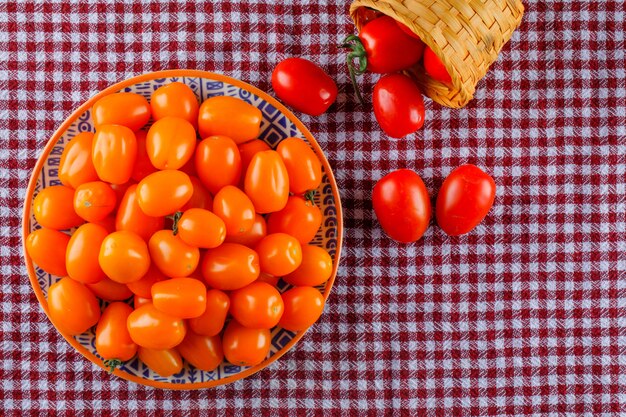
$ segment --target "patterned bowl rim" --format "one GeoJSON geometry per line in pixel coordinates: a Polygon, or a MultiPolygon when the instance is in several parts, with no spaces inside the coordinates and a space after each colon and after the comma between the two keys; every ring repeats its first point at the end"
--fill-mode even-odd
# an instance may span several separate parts
{"type": "MultiPolygon", "coordinates": [[[[135,84],[168,77],[192,77],[215,80],[230,84],[254,94],[269,103],[289,118],[304,135],[321,161],[332,188],[337,214],[337,245],[332,274],[325,287],[324,297],[327,301],[336,276],[341,255],[343,232],[343,216],[339,191],[331,168],[321,148],[311,133],[297,117],[276,99],[259,89],[243,81],[220,74],[199,70],[175,69],[146,73],[123,80],[101,91],[86,101],[63,122],[48,141],[37,161],[30,178],[24,202],[22,222],[22,243],[23,255],[31,284],[41,307],[56,330],[81,354],[102,369],[107,369],[97,357],[86,349],[73,337],[62,332],[50,319],[46,299],[38,283],[32,261],[26,251],[26,237],[29,233],[29,221],[31,213],[31,205],[36,184],[43,166],[53,148],[64,133],[83,113],[91,108],[96,101],[105,96],[135,84]]],[[[118,369],[113,372],[117,377],[140,384],[160,388],[179,390],[188,390],[214,387],[230,383],[247,377],[267,367],[289,351],[306,333],[308,329],[298,333],[281,349],[260,364],[228,377],[212,381],[191,383],[170,383],[141,378],[118,369]]]]}

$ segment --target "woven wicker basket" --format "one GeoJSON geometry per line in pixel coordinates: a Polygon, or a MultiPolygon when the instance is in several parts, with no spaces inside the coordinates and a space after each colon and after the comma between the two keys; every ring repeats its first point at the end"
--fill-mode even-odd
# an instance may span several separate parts
{"type": "Polygon", "coordinates": [[[521,22],[524,8],[520,0],[355,0],[350,6],[350,14],[358,30],[363,25],[358,10],[362,7],[369,7],[393,18],[405,24],[422,39],[442,61],[452,78],[452,85],[447,85],[431,78],[425,72],[421,63],[409,71],[414,76],[424,93],[435,101],[445,106],[456,108],[463,107],[472,99],[477,83],[486,73],[490,65],[496,60],[501,49],[521,22]]]}

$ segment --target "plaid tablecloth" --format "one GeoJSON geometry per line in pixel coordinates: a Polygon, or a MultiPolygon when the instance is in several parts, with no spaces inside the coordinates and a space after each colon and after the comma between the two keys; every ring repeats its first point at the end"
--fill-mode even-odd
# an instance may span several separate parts
{"type": "MultiPolygon", "coordinates": [[[[528,0],[523,23],[477,90],[476,97],[465,109],[451,110],[427,101],[427,122],[415,138],[388,140],[377,126],[370,107],[355,104],[338,41],[352,29],[346,0],[117,3],[56,0],[43,2],[0,2],[0,323],[0,413],[4,415],[118,415],[162,412],[167,415],[333,415],[448,416],[517,415],[626,415],[626,111],[625,6],[621,0],[528,0]],[[293,350],[263,372],[225,387],[191,392],[175,392],[144,387],[112,377],[80,356],[56,333],[41,310],[29,284],[21,253],[20,218],[27,180],[40,151],[56,127],[83,101],[112,83],[143,72],[171,68],[194,68],[222,72],[270,91],[270,73],[279,59],[300,55],[320,63],[337,81],[341,90],[336,104],[323,117],[301,117],[325,150],[341,188],[346,224],[343,258],[333,291],[321,319],[293,350]],[[434,225],[417,244],[399,245],[383,236],[369,202],[374,182],[392,169],[410,167],[421,175],[433,196],[447,174],[461,163],[476,163],[494,176],[498,188],[495,206],[482,224],[467,236],[450,238],[434,225]]],[[[370,92],[375,77],[364,77],[364,91],[370,92]]]]}

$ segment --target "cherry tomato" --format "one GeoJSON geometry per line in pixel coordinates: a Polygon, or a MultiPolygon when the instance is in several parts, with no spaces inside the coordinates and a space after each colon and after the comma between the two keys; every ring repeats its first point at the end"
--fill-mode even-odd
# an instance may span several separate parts
{"type": "Polygon", "coordinates": [[[247,231],[241,234],[227,236],[225,241],[231,243],[235,243],[243,245],[251,248],[255,247],[258,242],[267,235],[267,228],[265,219],[260,214],[255,214],[254,221],[251,228],[247,231]]]}
{"type": "Polygon", "coordinates": [[[322,219],[322,215],[320,209],[311,201],[298,196],[290,196],[286,205],[281,211],[275,212],[270,214],[267,220],[267,227],[268,233],[286,233],[291,235],[297,239],[301,244],[305,244],[311,241],[315,236],[321,225],[322,219]]]}
{"type": "Polygon", "coordinates": [[[275,68],[272,74],[272,86],[277,96],[284,102],[296,110],[312,116],[318,116],[327,111],[337,97],[337,87],[333,79],[319,66],[308,60],[300,58],[288,58],[279,63],[275,68]]]}
{"type": "Polygon", "coordinates": [[[332,259],[326,250],[317,246],[309,245],[302,245],[302,262],[298,268],[293,272],[283,277],[286,282],[295,286],[316,286],[322,284],[328,280],[332,274],[333,265],[332,259]]]}
{"type": "Polygon", "coordinates": [[[152,165],[146,149],[147,133],[145,130],[137,130],[135,134],[137,146],[137,152],[135,161],[131,175],[132,180],[139,182],[148,175],[158,170],[152,165]]]}
{"type": "Polygon", "coordinates": [[[173,82],[158,88],[153,92],[150,101],[152,113],[154,120],[159,120],[168,116],[181,118],[191,123],[194,127],[197,126],[199,105],[198,99],[189,86],[179,82],[173,82]]]}
{"type": "Polygon", "coordinates": [[[141,209],[137,201],[136,184],[129,187],[121,201],[120,205],[117,212],[115,226],[118,231],[124,230],[133,232],[141,236],[144,241],[148,241],[153,234],[164,228],[164,217],[154,217],[146,215],[141,209]]]}
{"type": "Polygon", "coordinates": [[[436,215],[438,224],[448,235],[453,236],[461,235],[469,232],[482,222],[490,210],[495,200],[496,185],[492,177],[474,165],[466,164],[457,168],[450,173],[443,183],[437,197],[436,208],[436,215]]]}
{"type": "Polygon", "coordinates": [[[404,243],[414,242],[420,239],[428,227],[432,210],[429,196],[425,185],[419,176],[413,171],[406,169],[402,169],[390,173],[378,181],[374,188],[372,197],[373,201],[373,206],[376,216],[384,231],[391,239],[404,243]]]}
{"type": "Polygon", "coordinates": [[[227,96],[217,96],[206,99],[199,108],[198,125],[200,137],[205,138],[216,135],[223,135],[229,137],[238,144],[257,138],[260,132],[260,126],[262,119],[262,114],[259,109],[238,98],[227,96]]]}
{"type": "Polygon", "coordinates": [[[242,366],[253,366],[261,363],[268,356],[271,343],[271,332],[267,329],[252,329],[244,327],[235,320],[231,320],[224,333],[222,342],[224,355],[229,362],[235,365],[242,366]]]}
{"type": "Polygon", "coordinates": [[[138,347],[131,338],[127,326],[127,321],[129,316],[134,310],[128,305],[120,301],[109,304],[103,312],[96,328],[95,346],[99,355],[105,359],[104,364],[112,371],[123,362],[130,360],[136,355],[138,347]]]}
{"type": "Polygon", "coordinates": [[[230,243],[225,243],[216,248],[208,250],[204,256],[201,267],[203,276],[207,284],[213,288],[223,290],[233,290],[244,287],[257,279],[259,274],[259,257],[255,251],[242,245],[230,243]]]}
{"type": "Polygon", "coordinates": [[[150,106],[144,97],[135,93],[124,92],[111,94],[100,99],[94,104],[92,111],[92,118],[97,131],[103,125],[121,125],[126,127],[133,131],[138,130],[146,124],[151,117],[150,106]]]}
{"type": "Polygon", "coordinates": [[[284,162],[289,178],[289,191],[295,194],[302,194],[308,191],[317,189],[321,182],[322,178],[321,164],[314,152],[302,139],[291,137],[280,142],[276,150],[284,162]]]}
{"type": "Polygon", "coordinates": [[[185,165],[191,158],[195,149],[196,143],[196,133],[193,125],[186,120],[181,118],[167,116],[158,120],[150,127],[147,135],[146,146],[147,153],[153,166],[158,169],[178,169],[185,165]]]}
{"type": "Polygon", "coordinates": [[[147,272],[139,281],[130,282],[126,284],[127,288],[134,294],[144,298],[151,298],[151,289],[154,284],[158,282],[163,281],[168,279],[156,266],[153,262],[147,272]]]}
{"type": "Polygon", "coordinates": [[[118,231],[108,235],[102,242],[99,253],[98,258],[100,266],[106,275],[114,281],[121,283],[127,283],[140,280],[147,272],[150,266],[150,255],[146,243],[140,236],[135,233],[127,231],[118,231]]]}
{"type": "Polygon", "coordinates": [[[243,188],[243,184],[248,167],[253,156],[257,153],[262,151],[271,150],[268,144],[262,140],[258,139],[255,139],[239,145],[238,148],[240,153],[241,161],[241,175],[239,183],[240,188],[243,188]]]}
{"type": "Polygon", "coordinates": [[[283,313],[284,305],[280,294],[277,289],[268,283],[255,281],[247,286],[234,291],[230,295],[231,304],[230,311],[234,318],[236,320],[245,327],[259,329],[269,329],[277,325],[283,313]]]}
{"type": "Polygon", "coordinates": [[[58,276],[67,276],[65,255],[68,244],[70,240],[70,236],[55,230],[45,228],[41,228],[32,232],[27,236],[25,244],[26,250],[31,260],[47,273],[58,276]]]}
{"type": "Polygon", "coordinates": [[[84,183],[98,180],[98,176],[93,165],[91,156],[93,139],[94,135],[92,132],[82,132],[77,135],[65,145],[61,157],[58,173],[59,179],[63,185],[69,186],[75,188],[84,183]]]}
{"type": "Polygon", "coordinates": [[[148,304],[152,304],[152,302],[151,298],[144,298],[137,295],[134,295],[133,300],[133,304],[135,309],[137,309],[142,306],[148,304]]]}
{"type": "Polygon", "coordinates": [[[133,296],[133,294],[126,285],[113,281],[106,277],[99,282],[92,284],[86,284],[87,287],[93,292],[96,297],[110,301],[120,301],[128,299],[133,296]]]}
{"type": "Polygon", "coordinates": [[[57,230],[69,229],[85,222],[76,212],[73,205],[74,195],[74,190],[68,186],[59,185],[44,188],[38,193],[33,202],[33,213],[37,222],[44,227],[57,230]]]}
{"type": "Polygon", "coordinates": [[[282,298],[284,302],[284,312],[279,324],[282,328],[292,331],[300,331],[305,330],[318,320],[323,311],[325,302],[321,293],[315,288],[307,286],[293,288],[283,293],[282,298]]]}
{"type": "Polygon", "coordinates": [[[191,246],[202,248],[213,248],[219,246],[224,242],[226,235],[226,227],[224,221],[219,217],[208,210],[193,208],[184,212],[178,222],[178,236],[186,243],[191,246]]]}
{"type": "Polygon", "coordinates": [[[181,208],[181,211],[185,211],[192,208],[197,208],[209,210],[212,210],[213,206],[213,198],[209,191],[206,189],[202,183],[197,177],[190,175],[189,177],[192,183],[193,188],[193,192],[191,197],[189,201],[181,208]]]}
{"type": "Polygon", "coordinates": [[[218,336],[205,336],[196,334],[191,331],[188,331],[183,341],[177,347],[177,349],[184,359],[197,369],[205,371],[211,371],[217,368],[222,362],[224,357],[221,338],[218,336]]]}
{"type": "Polygon", "coordinates": [[[204,313],[200,316],[188,320],[188,324],[192,331],[200,335],[211,336],[217,335],[222,331],[230,306],[230,300],[228,295],[221,291],[216,289],[207,290],[206,297],[206,307],[204,313]]]}
{"type": "Polygon", "coordinates": [[[235,186],[224,186],[215,196],[213,206],[213,213],[224,221],[227,236],[239,236],[244,234],[251,229],[255,221],[255,208],[252,202],[245,193],[235,186]]]}
{"type": "Polygon", "coordinates": [[[264,214],[281,210],[285,207],[289,196],[289,177],[285,165],[280,156],[275,150],[257,152],[253,157],[246,173],[244,187],[246,193],[254,205],[256,212],[264,214]]]}
{"type": "Polygon", "coordinates": [[[432,50],[430,47],[426,47],[424,54],[424,68],[427,74],[432,78],[445,84],[450,84],[452,81],[451,77],[447,70],[445,66],[436,54],[432,50]]]}
{"type": "Polygon", "coordinates": [[[259,276],[255,282],[264,282],[276,287],[279,281],[279,277],[274,276],[266,273],[262,271],[259,275],[259,276]]]}
{"type": "Polygon", "coordinates": [[[151,304],[146,304],[134,310],[128,318],[127,324],[128,330],[132,340],[138,345],[150,349],[170,349],[178,345],[185,338],[186,330],[183,320],[164,313],[158,310],[151,304]]]}
{"type": "Polygon", "coordinates": [[[85,284],[94,284],[106,278],[106,276],[99,264],[98,256],[102,243],[109,233],[104,227],[90,223],[86,223],[78,228],[71,237],[66,250],[66,263],[67,273],[69,277],[85,284]]]}
{"type": "Polygon", "coordinates": [[[202,282],[192,278],[173,278],[168,280],[158,282],[153,285],[151,289],[151,293],[154,307],[163,312],[173,316],[187,319],[201,316],[204,312],[206,307],[206,288],[202,282]]]}
{"type": "Polygon", "coordinates": [[[401,138],[418,130],[423,126],[424,121],[425,111],[421,93],[417,86],[411,78],[403,74],[395,73],[397,74],[388,74],[381,77],[374,87],[373,98],[374,113],[379,125],[388,136],[395,138],[401,138]]]}
{"type": "Polygon", "coordinates": [[[182,371],[183,365],[182,357],[180,355],[175,349],[160,349],[158,350],[146,348],[139,346],[138,351],[138,356],[141,362],[142,362],[153,371],[163,377],[167,377],[178,373],[182,371]]]}
{"type": "Polygon", "coordinates": [[[175,212],[184,206],[190,199],[193,193],[193,186],[188,175],[178,170],[162,170],[149,175],[142,180],[138,185],[136,190],[137,196],[137,202],[142,211],[149,216],[157,217],[167,215],[175,212]]]}
{"type": "Polygon", "coordinates": [[[103,219],[109,215],[116,207],[116,194],[108,183],[100,181],[95,181],[82,184],[76,188],[74,195],[73,202],[74,210],[77,215],[88,222],[95,222],[103,219]]]}
{"type": "Polygon", "coordinates": [[[396,21],[396,23],[400,28],[403,32],[412,37],[421,41],[421,38],[416,34],[407,26],[403,23],[398,21],[396,21]]]}
{"type": "Polygon", "coordinates": [[[196,168],[198,172],[198,176],[206,188],[214,195],[223,187],[229,185],[236,185],[240,179],[241,171],[241,158],[236,143],[231,139],[225,136],[209,136],[198,144],[195,155],[196,168]]]}
{"type": "Polygon", "coordinates": [[[99,178],[103,181],[115,184],[124,184],[130,180],[137,153],[137,144],[135,135],[132,130],[127,127],[118,125],[101,125],[94,136],[92,150],[92,161],[99,178]]]}
{"type": "Polygon", "coordinates": [[[159,269],[162,273],[169,277],[185,277],[193,273],[198,266],[200,254],[198,248],[188,245],[177,236],[170,230],[162,230],[155,233],[149,240],[149,248],[152,261],[159,269]]]}
{"type": "Polygon", "coordinates": [[[97,300],[93,293],[81,283],[68,277],[65,277],[50,286],[48,290],[48,313],[51,320],[58,329],[62,332],[69,335],[77,335],[84,332],[96,324],[100,317],[100,308],[97,300]]]}
{"type": "Polygon", "coordinates": [[[299,267],[302,261],[302,253],[301,246],[297,239],[285,233],[269,234],[258,243],[255,249],[258,254],[261,270],[275,276],[283,276],[291,273],[299,267]]]}

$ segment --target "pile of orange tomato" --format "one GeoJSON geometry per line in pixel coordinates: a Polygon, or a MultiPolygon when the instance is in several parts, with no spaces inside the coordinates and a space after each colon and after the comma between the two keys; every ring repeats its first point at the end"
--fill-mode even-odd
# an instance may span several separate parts
{"type": "Polygon", "coordinates": [[[137,355],[146,365],[164,377],[181,371],[184,359],[198,369],[211,371],[225,359],[234,365],[251,366],[261,363],[268,355],[271,342],[270,330],[276,326],[292,331],[302,331],[319,319],[324,306],[324,297],[317,288],[332,276],[332,257],[322,248],[309,244],[321,226],[322,216],[311,195],[322,180],[321,163],[313,151],[300,138],[286,138],[273,150],[258,138],[262,116],[257,108],[237,98],[224,96],[208,98],[200,105],[191,88],[176,81],[153,91],[150,101],[135,93],[116,93],[104,97],[93,105],[92,116],[96,132],[79,133],[65,146],[59,166],[60,185],[43,188],[36,196],[32,209],[40,227],[26,237],[28,256],[46,272],[63,277],[48,288],[48,310],[51,320],[65,335],[78,335],[96,325],[95,344],[99,354],[111,369],[137,355]],[[282,293],[276,288],[279,277],[294,287],[282,293]],[[110,302],[102,312],[97,298],[110,302]]]}

